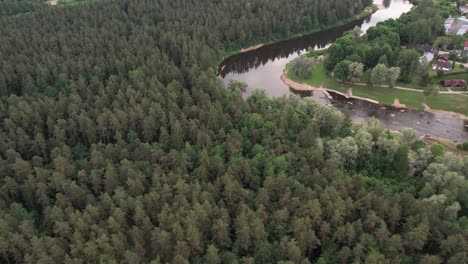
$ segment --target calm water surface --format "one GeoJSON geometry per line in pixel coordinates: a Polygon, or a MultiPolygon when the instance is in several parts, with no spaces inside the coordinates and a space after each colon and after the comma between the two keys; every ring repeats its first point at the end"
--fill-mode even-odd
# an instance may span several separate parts
{"type": "MultiPolygon", "coordinates": [[[[413,5],[405,0],[375,0],[374,4],[386,7],[376,12],[369,18],[347,24],[336,28],[265,46],[253,51],[235,55],[226,59],[219,67],[219,74],[227,84],[231,78],[248,83],[247,95],[257,88],[264,88],[268,97],[278,97],[292,93],[287,85],[280,80],[283,70],[289,62],[300,55],[305,53],[310,46],[319,49],[326,48],[344,33],[358,26],[364,31],[382,21],[392,18],[397,18],[411,9],[413,5]]],[[[353,120],[359,122],[371,117],[377,117],[383,126],[389,129],[400,130],[407,127],[413,128],[421,135],[428,135],[446,138],[456,141],[468,141],[468,133],[464,128],[461,120],[448,115],[427,113],[413,110],[402,111],[391,107],[384,107],[364,101],[343,98],[338,95],[334,95],[333,106],[341,110],[347,104],[350,110],[353,120]]],[[[320,93],[313,93],[314,98],[321,104],[330,104],[329,100],[320,93]]]]}

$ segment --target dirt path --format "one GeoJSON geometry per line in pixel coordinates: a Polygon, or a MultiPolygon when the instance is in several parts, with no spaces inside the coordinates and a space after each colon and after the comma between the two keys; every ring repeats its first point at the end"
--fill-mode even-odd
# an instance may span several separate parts
{"type": "MultiPolygon", "coordinates": [[[[420,89],[409,88],[396,86],[395,85],[394,89],[410,91],[416,92],[423,93],[424,91],[420,89]]],[[[463,95],[468,94],[468,91],[440,91],[439,94],[458,94],[463,95]]],[[[362,83],[354,83],[355,85],[364,86],[368,86],[368,84],[362,83]]],[[[390,86],[384,85],[380,86],[383,87],[387,88],[390,86]]]]}

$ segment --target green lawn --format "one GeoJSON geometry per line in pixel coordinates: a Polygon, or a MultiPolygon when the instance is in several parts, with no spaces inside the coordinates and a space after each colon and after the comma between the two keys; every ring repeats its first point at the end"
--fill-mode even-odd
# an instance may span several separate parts
{"type": "MultiPolygon", "coordinates": [[[[435,83],[438,83],[443,80],[456,79],[463,79],[467,80],[468,78],[468,74],[465,69],[458,69],[460,70],[452,71],[452,72],[456,74],[450,75],[446,75],[442,77],[438,78],[436,76],[436,72],[431,70],[430,75],[432,75],[435,83]]],[[[410,88],[415,89],[424,90],[425,87],[420,85],[419,82],[419,77],[415,76],[414,75],[409,83],[398,82],[396,86],[410,88]]],[[[442,92],[443,91],[447,91],[447,89],[442,87],[440,87],[442,92]]]]}
{"type": "Polygon", "coordinates": [[[468,73],[459,73],[461,74],[451,75],[447,75],[437,79],[437,83],[439,81],[453,79],[466,79],[464,80],[468,79],[468,73]]]}
{"type": "Polygon", "coordinates": [[[433,109],[437,109],[457,112],[465,115],[468,116],[468,95],[445,94],[439,94],[439,95],[432,97],[431,96],[428,100],[428,105],[433,109]]]}
{"type": "Polygon", "coordinates": [[[395,85],[399,87],[404,87],[409,88],[422,90],[425,88],[419,84],[419,80],[416,78],[412,78],[410,82],[408,83],[399,82],[395,85]]]}
{"type": "MultiPolygon", "coordinates": [[[[340,83],[338,83],[334,80],[326,80],[324,87],[342,92],[346,92],[349,87],[353,87],[353,95],[372,99],[388,105],[393,104],[395,98],[398,98],[402,104],[414,109],[423,110],[422,104],[424,101],[424,97],[423,93],[389,88],[353,85],[346,85],[344,86],[340,83]]],[[[435,109],[458,112],[468,116],[468,96],[452,94],[439,94],[428,98],[428,104],[431,109],[435,109]]]]}
{"type": "MultiPolygon", "coordinates": [[[[289,71],[291,65],[287,65],[288,78],[301,83],[305,83],[319,88],[322,84],[326,88],[346,93],[348,88],[353,88],[353,95],[356,96],[372,99],[384,104],[391,105],[394,103],[395,98],[398,98],[401,104],[404,104],[408,107],[419,110],[424,110],[423,105],[425,98],[422,92],[408,91],[391,88],[344,84],[333,79],[327,78],[324,64],[318,64],[310,77],[306,79],[300,78],[289,71]]],[[[429,97],[427,101],[428,106],[432,109],[451,111],[468,115],[468,96],[452,94],[439,94],[435,96],[429,97]]],[[[459,74],[459,75],[446,76],[443,78],[461,78],[468,77],[468,73],[459,74]]],[[[416,88],[414,86],[408,88],[416,88]]]]}
{"type": "Polygon", "coordinates": [[[310,78],[305,79],[300,77],[296,75],[290,71],[290,64],[287,65],[287,69],[288,77],[289,78],[297,82],[304,83],[308,84],[315,87],[319,87],[322,85],[326,78],[326,71],[325,67],[323,63],[316,65],[312,74],[310,78]]]}
{"type": "Polygon", "coordinates": [[[394,103],[395,98],[399,99],[401,103],[406,105],[409,107],[420,110],[424,110],[422,104],[424,101],[424,97],[422,93],[415,92],[395,89],[382,87],[376,87],[356,85],[347,85],[344,87],[339,83],[334,80],[328,80],[325,85],[325,87],[342,92],[346,92],[349,87],[353,87],[353,95],[356,96],[368,98],[378,101],[384,104],[391,105],[394,103]]]}

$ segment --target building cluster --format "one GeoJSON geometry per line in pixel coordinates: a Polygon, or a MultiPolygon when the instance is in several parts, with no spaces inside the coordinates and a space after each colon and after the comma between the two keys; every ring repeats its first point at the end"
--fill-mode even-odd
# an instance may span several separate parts
{"type": "Polygon", "coordinates": [[[464,49],[462,50],[440,51],[432,46],[427,44],[425,45],[416,45],[411,48],[418,50],[422,50],[423,54],[420,59],[421,63],[430,64],[433,70],[438,70],[449,71],[453,69],[453,63],[450,59],[451,54],[461,59],[468,58],[468,41],[464,41],[464,49]]]}

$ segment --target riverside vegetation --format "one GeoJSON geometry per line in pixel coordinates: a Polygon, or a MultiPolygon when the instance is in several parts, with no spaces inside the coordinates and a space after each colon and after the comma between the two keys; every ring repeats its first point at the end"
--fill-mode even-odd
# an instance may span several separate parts
{"type": "Polygon", "coordinates": [[[233,82],[226,88],[217,78],[212,65],[219,56],[240,46],[267,40],[273,36],[296,34],[317,24],[325,24],[357,14],[367,3],[359,1],[209,0],[103,0],[72,7],[42,8],[30,13],[0,18],[0,95],[0,262],[5,263],[240,263],[466,263],[468,248],[468,158],[447,153],[439,144],[427,148],[410,129],[397,136],[382,129],[374,119],[362,124],[352,124],[348,116],[310,100],[296,97],[268,99],[259,90],[246,100],[242,96],[245,84],[233,82]]]}
{"type": "MultiPolygon", "coordinates": [[[[395,20],[391,19],[380,23],[376,26],[369,29],[365,35],[361,36],[361,32],[357,29],[346,34],[335,42],[326,52],[326,61],[322,64],[317,64],[318,71],[314,71],[307,77],[300,77],[292,72],[288,75],[293,80],[317,86],[316,80],[324,80],[319,85],[345,93],[351,87],[354,95],[369,98],[391,106],[397,97],[402,104],[415,109],[424,110],[423,102],[431,108],[456,112],[468,115],[468,94],[452,94],[445,92],[437,94],[438,86],[437,82],[448,77],[439,77],[431,75],[430,65],[420,62],[421,55],[415,50],[408,47],[420,43],[433,43],[444,32],[442,15],[446,14],[444,10],[430,0],[423,0],[412,11],[395,20]],[[327,77],[327,73],[333,73],[333,78],[327,77]],[[327,71],[322,70],[324,65],[327,71]]],[[[315,57],[324,53],[311,51],[307,56],[315,57]]],[[[464,78],[465,74],[449,77],[453,78],[464,78]]]]}

